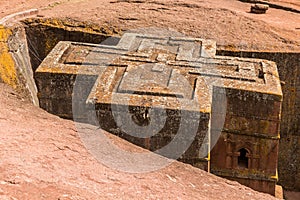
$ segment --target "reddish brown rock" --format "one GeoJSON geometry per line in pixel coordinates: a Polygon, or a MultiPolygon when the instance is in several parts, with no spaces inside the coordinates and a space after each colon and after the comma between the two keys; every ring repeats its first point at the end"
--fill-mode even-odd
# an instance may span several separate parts
{"type": "Polygon", "coordinates": [[[266,13],[266,12],[269,8],[269,6],[264,4],[255,4],[251,6],[251,13],[259,14],[263,14],[266,13]]]}

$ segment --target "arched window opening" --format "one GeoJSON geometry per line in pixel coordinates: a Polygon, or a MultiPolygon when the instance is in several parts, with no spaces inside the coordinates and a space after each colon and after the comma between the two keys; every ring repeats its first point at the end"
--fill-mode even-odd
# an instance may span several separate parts
{"type": "Polygon", "coordinates": [[[248,156],[249,152],[244,148],[243,148],[239,150],[240,156],[239,154],[238,161],[238,167],[241,168],[248,168],[249,159],[248,156]]]}

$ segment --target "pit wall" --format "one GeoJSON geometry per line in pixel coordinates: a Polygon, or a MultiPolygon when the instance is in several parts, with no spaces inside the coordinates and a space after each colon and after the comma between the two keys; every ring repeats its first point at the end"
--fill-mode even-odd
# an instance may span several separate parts
{"type": "Polygon", "coordinates": [[[1,81],[11,86],[26,99],[31,101],[35,105],[39,105],[37,95],[37,89],[33,77],[33,72],[31,66],[26,39],[25,29],[19,24],[10,28],[5,27],[0,25],[0,81],[1,81]]]}
{"type": "Polygon", "coordinates": [[[252,58],[259,58],[273,61],[277,63],[279,74],[282,85],[283,95],[282,116],[280,132],[281,136],[280,141],[278,163],[279,183],[286,189],[300,191],[300,52],[295,53],[281,52],[266,52],[244,51],[221,50],[221,46],[217,52],[218,55],[239,57],[252,58]]]}

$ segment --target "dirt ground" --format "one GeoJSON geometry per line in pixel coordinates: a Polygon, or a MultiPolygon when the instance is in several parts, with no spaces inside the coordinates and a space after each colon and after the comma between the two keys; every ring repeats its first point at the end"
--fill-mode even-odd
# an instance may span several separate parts
{"type": "MultiPolygon", "coordinates": [[[[4,84],[0,84],[0,199],[58,199],[62,200],[71,199],[263,199],[275,199],[271,196],[256,192],[237,183],[222,179],[182,163],[176,162],[161,170],[143,174],[133,174],[116,171],[96,161],[94,157],[84,147],[72,122],[49,114],[25,101],[15,92],[4,84]]],[[[39,17],[49,17],[70,18],[81,21],[91,21],[98,24],[112,26],[125,31],[138,28],[156,27],[172,29],[190,36],[216,40],[218,44],[226,48],[232,48],[249,50],[292,51],[300,52],[300,14],[272,8],[268,9],[267,14],[257,15],[249,13],[251,4],[233,0],[217,0],[213,1],[191,0],[156,0],[150,1],[138,0],[6,0],[0,0],[0,18],[14,13],[33,8],[39,8],[39,17]]],[[[300,10],[300,0],[270,0],[268,1],[300,10]]],[[[131,151],[140,149],[116,137],[108,136],[119,146],[131,151]]],[[[289,193],[293,199],[299,199],[299,193],[289,193]]]]}

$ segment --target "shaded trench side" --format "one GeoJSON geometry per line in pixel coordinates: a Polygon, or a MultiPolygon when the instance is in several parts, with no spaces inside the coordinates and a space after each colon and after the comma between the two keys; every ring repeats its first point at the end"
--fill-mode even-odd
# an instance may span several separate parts
{"type": "Polygon", "coordinates": [[[33,74],[29,57],[25,31],[23,26],[18,23],[5,27],[0,25],[0,81],[4,82],[14,88],[22,99],[25,100],[31,101],[34,105],[38,105],[37,91],[35,83],[33,79],[33,74]]]}
{"type": "Polygon", "coordinates": [[[268,52],[246,51],[240,51],[224,50],[218,49],[216,54],[223,56],[229,56],[251,58],[259,58],[273,61],[277,63],[279,75],[282,82],[283,100],[280,133],[281,136],[280,141],[278,162],[279,182],[285,189],[295,190],[300,191],[300,52],[293,53],[285,52],[268,52]]]}
{"type": "Polygon", "coordinates": [[[31,63],[32,68],[34,72],[45,58],[56,45],[60,41],[69,41],[90,43],[99,44],[104,42],[108,45],[116,45],[120,39],[114,35],[120,35],[120,31],[115,29],[112,27],[103,27],[85,22],[80,22],[68,19],[42,19],[34,18],[23,21],[27,37],[27,41],[31,63]]]}

